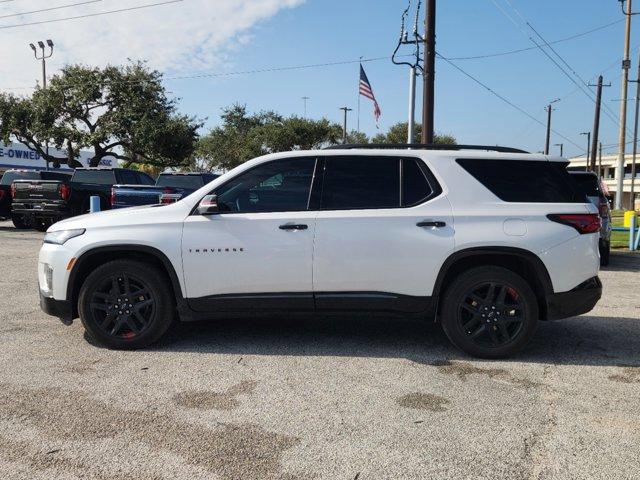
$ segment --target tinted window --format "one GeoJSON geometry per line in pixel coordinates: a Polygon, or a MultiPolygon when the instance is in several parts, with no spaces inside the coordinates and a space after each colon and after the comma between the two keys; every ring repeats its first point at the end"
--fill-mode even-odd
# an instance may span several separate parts
{"type": "Polygon", "coordinates": [[[204,185],[202,178],[198,175],[170,175],[165,174],[159,176],[156,184],[158,186],[166,186],[170,187],[191,189],[195,190],[199,188],[204,185]]]}
{"type": "Polygon", "coordinates": [[[135,172],[126,170],[122,170],[124,171],[120,171],[120,178],[119,183],[125,184],[132,185],[138,184],[138,177],[135,172]]]}
{"type": "Polygon", "coordinates": [[[241,174],[223,185],[215,192],[218,196],[218,204],[221,212],[241,213],[246,212],[266,212],[303,211],[308,209],[309,197],[315,164],[315,158],[298,158],[271,162],[261,165],[241,174]]]}
{"type": "Polygon", "coordinates": [[[42,171],[40,174],[40,178],[43,180],[51,180],[68,181],[71,177],[71,173],[69,172],[42,171]]]}
{"type": "Polygon", "coordinates": [[[155,180],[149,175],[143,172],[137,172],[138,182],[141,185],[155,185],[155,180]]]}
{"type": "Polygon", "coordinates": [[[36,171],[19,172],[13,171],[8,171],[4,173],[0,182],[1,185],[10,185],[15,180],[25,179],[36,180],[40,178],[40,172],[36,171]]]}
{"type": "Polygon", "coordinates": [[[598,185],[599,181],[596,175],[588,174],[573,174],[572,177],[578,186],[579,190],[584,194],[588,196],[603,196],[598,185]]]}
{"type": "Polygon", "coordinates": [[[402,206],[412,206],[420,203],[429,197],[433,191],[423,171],[420,167],[416,159],[403,159],[402,180],[402,206]]]}
{"type": "Polygon", "coordinates": [[[322,193],[321,208],[325,210],[356,209],[387,208],[400,207],[400,179],[399,157],[381,157],[350,156],[346,157],[326,157],[325,169],[322,193]]]}
{"type": "Polygon", "coordinates": [[[82,183],[98,184],[109,185],[113,185],[115,182],[115,178],[113,170],[76,170],[73,177],[73,182],[82,183]]]}
{"type": "Polygon", "coordinates": [[[566,169],[566,163],[541,161],[474,159],[458,159],[457,162],[468,172],[499,198],[504,201],[511,202],[562,203],[582,203],[586,202],[585,194],[580,193],[577,186],[566,169]]]}

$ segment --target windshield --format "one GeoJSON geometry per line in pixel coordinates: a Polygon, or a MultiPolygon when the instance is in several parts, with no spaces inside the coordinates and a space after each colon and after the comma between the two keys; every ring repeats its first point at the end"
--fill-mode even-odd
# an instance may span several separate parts
{"type": "Polygon", "coordinates": [[[0,185],[10,185],[15,180],[25,179],[34,180],[40,179],[40,172],[36,171],[19,172],[17,171],[6,171],[0,181],[0,185]]]}
{"type": "Polygon", "coordinates": [[[156,184],[157,186],[168,187],[191,189],[196,190],[204,185],[201,175],[160,175],[157,180],[156,184]]]}

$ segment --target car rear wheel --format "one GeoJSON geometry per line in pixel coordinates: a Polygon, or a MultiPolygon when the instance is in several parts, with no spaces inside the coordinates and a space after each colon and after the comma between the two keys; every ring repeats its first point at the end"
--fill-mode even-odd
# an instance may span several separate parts
{"type": "Polygon", "coordinates": [[[175,316],[175,309],[172,292],[168,284],[169,280],[163,271],[151,265],[141,262],[126,260],[116,260],[100,266],[89,275],[81,288],[78,301],[78,308],[81,320],[88,334],[99,343],[111,348],[124,349],[143,348],[157,341],[167,331],[175,316]]]}
{"type": "Polygon", "coordinates": [[[18,229],[25,229],[29,228],[29,225],[24,216],[20,215],[13,214],[11,217],[13,223],[15,228],[18,229]]]}
{"type": "Polygon", "coordinates": [[[500,267],[485,266],[476,268],[463,272],[448,286],[443,299],[442,318],[441,322],[445,333],[453,344],[470,355],[483,358],[501,358],[509,356],[519,351],[530,341],[536,330],[538,319],[538,308],[536,296],[529,285],[523,278],[511,271],[500,267]]]}

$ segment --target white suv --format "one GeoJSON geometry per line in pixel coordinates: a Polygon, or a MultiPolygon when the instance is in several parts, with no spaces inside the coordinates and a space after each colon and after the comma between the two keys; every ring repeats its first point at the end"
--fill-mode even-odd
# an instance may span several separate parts
{"type": "Polygon", "coordinates": [[[538,321],[569,317],[590,311],[600,297],[598,233],[600,227],[597,209],[577,190],[563,160],[503,147],[454,147],[345,147],[273,154],[254,159],[230,171],[173,205],[139,207],[80,216],[55,223],[47,232],[39,257],[39,280],[42,310],[69,323],[79,315],[87,332],[99,343],[116,348],[141,348],[159,339],[176,317],[183,321],[286,313],[399,314],[440,321],[450,341],[471,355],[492,358],[507,356],[521,349],[533,336],[538,321]]]}

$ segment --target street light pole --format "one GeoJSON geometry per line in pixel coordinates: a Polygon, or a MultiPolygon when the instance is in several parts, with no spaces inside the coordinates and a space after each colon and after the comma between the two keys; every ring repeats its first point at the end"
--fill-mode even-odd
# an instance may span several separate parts
{"type": "Polygon", "coordinates": [[[347,115],[349,111],[352,111],[352,109],[345,106],[340,108],[344,113],[343,122],[343,144],[347,144],[347,115]]]}
{"type": "MultiPolygon", "coordinates": [[[[47,39],[46,43],[49,48],[49,54],[46,53],[46,48],[44,42],[40,41],[37,42],[42,54],[38,57],[38,51],[35,45],[32,43],[28,46],[33,50],[36,60],[41,60],[42,68],[42,88],[46,89],[47,85],[46,72],[46,59],[50,58],[53,53],[53,49],[54,45],[51,39],[47,39]]],[[[47,157],[49,155],[48,138],[45,142],[45,149],[47,157]]],[[[47,171],[49,168],[49,159],[45,157],[46,169],[47,171]]]]}
{"type": "Polygon", "coordinates": [[[638,70],[638,75],[636,80],[629,80],[636,83],[635,113],[634,124],[634,135],[633,144],[632,163],[631,176],[630,195],[629,210],[635,210],[635,186],[636,164],[638,133],[638,120],[639,114],[640,92],[640,59],[639,57],[638,70]]]}
{"type": "Polygon", "coordinates": [[[585,171],[588,171],[589,169],[590,150],[591,144],[591,133],[590,131],[588,132],[581,132],[580,135],[586,135],[587,137],[587,141],[586,160],[585,171]]]}
{"type": "Polygon", "coordinates": [[[301,97],[303,101],[304,105],[304,118],[308,117],[307,116],[307,101],[311,98],[307,96],[302,96],[304,97],[301,97]]]}
{"type": "Polygon", "coordinates": [[[565,144],[561,143],[557,143],[559,144],[554,144],[554,146],[559,146],[560,148],[560,157],[563,157],[563,145],[565,144]]]}

